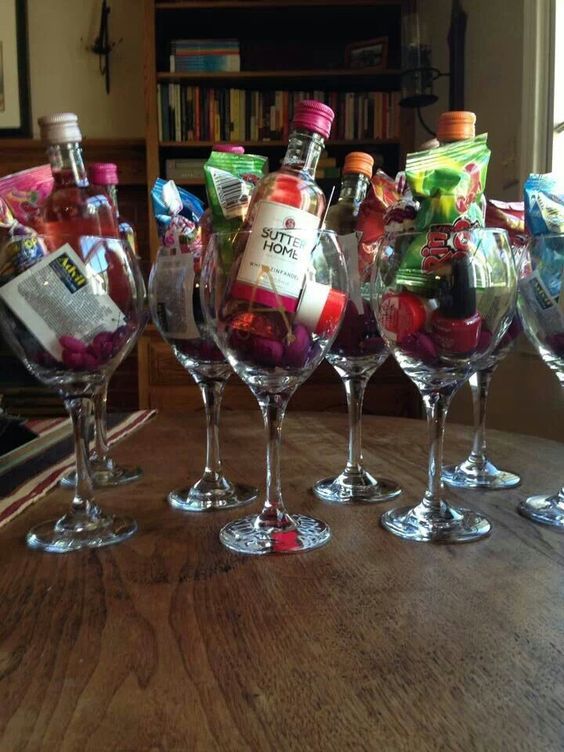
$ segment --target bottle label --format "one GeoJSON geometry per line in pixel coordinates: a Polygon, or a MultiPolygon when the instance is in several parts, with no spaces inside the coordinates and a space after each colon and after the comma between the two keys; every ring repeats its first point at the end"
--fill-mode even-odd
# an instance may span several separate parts
{"type": "Polygon", "coordinates": [[[303,286],[312,251],[315,246],[320,222],[318,217],[306,211],[275,202],[261,201],[257,209],[252,228],[241,262],[233,292],[235,296],[263,303],[275,307],[282,305],[289,311],[294,311],[303,286]]]}
{"type": "Polygon", "coordinates": [[[153,303],[159,328],[167,338],[188,340],[200,338],[200,334],[194,318],[193,299],[195,277],[194,266],[194,258],[192,254],[181,254],[173,256],[159,256],[155,268],[154,302],[153,303]]]}
{"type": "Polygon", "coordinates": [[[354,304],[359,315],[363,315],[363,300],[361,292],[361,285],[358,250],[360,241],[362,237],[362,233],[360,231],[338,236],[342,251],[345,257],[348,275],[349,291],[349,298],[354,304]]]}
{"type": "MultiPolygon", "coordinates": [[[[0,297],[49,353],[57,360],[62,359],[62,348],[58,339],[63,336],[71,336],[87,344],[100,332],[113,332],[125,323],[124,314],[105,291],[104,285],[91,268],[85,265],[69,244],[65,244],[0,288],[0,297]]],[[[112,240],[104,240],[104,246],[111,249],[112,240]]]]}

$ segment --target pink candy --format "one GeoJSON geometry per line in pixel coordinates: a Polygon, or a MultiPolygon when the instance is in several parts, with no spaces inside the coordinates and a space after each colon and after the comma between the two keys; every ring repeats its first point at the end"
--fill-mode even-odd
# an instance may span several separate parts
{"type": "Polygon", "coordinates": [[[130,330],[127,326],[121,326],[113,332],[101,332],[97,334],[89,345],[78,339],[69,335],[63,335],[58,339],[62,349],[62,363],[71,370],[86,371],[95,370],[106,363],[118,353],[128,338],[130,330]]]}

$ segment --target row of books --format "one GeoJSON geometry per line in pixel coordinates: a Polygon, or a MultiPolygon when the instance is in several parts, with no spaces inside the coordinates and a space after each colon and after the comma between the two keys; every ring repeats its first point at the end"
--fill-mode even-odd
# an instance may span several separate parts
{"type": "Polygon", "coordinates": [[[240,70],[240,52],[238,40],[230,39],[189,39],[185,40],[171,40],[169,64],[171,72],[228,72],[240,70]]]}
{"type": "MultiPolygon", "coordinates": [[[[204,168],[207,158],[178,158],[178,159],[165,159],[165,172],[167,180],[173,180],[179,183],[186,182],[204,182],[204,168]]],[[[318,178],[340,177],[341,169],[337,166],[337,159],[328,155],[325,150],[318,161],[316,176],[318,178]]]]}
{"type": "Polygon", "coordinates": [[[219,89],[170,83],[157,85],[159,140],[164,141],[236,141],[287,140],[294,107],[299,100],[312,98],[320,100],[331,106],[336,114],[331,137],[336,140],[399,139],[399,92],[260,91],[223,88],[219,89]]]}

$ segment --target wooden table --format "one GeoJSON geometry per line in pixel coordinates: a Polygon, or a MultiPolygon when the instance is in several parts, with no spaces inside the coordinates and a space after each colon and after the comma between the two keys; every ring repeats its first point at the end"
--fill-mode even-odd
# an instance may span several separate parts
{"type": "MultiPolygon", "coordinates": [[[[326,548],[299,556],[255,558],[233,555],[218,543],[217,529],[242,511],[194,516],[170,509],[164,502],[164,493],[194,475],[203,459],[202,416],[162,415],[116,449],[118,460],[143,465],[146,478],[135,486],[98,493],[101,505],[137,516],[141,532],[129,542],[103,550],[56,556],[26,550],[23,534],[32,524],[63,511],[69,492],[56,491],[8,525],[0,535],[1,650],[0,655],[0,748],[2,752],[243,751],[385,752],[562,750],[564,746],[564,612],[564,536],[521,518],[515,511],[518,500],[533,491],[555,490],[563,480],[563,445],[529,437],[490,432],[491,452],[499,463],[523,473],[523,487],[510,492],[449,492],[449,496],[487,512],[495,527],[490,539],[457,547],[401,542],[377,524],[383,507],[336,508],[319,503],[308,490],[316,479],[342,467],[345,451],[345,415],[288,413],[282,466],[289,511],[313,513],[330,522],[334,537],[326,548]]],[[[426,428],[421,421],[370,417],[365,422],[365,454],[368,467],[402,481],[404,503],[421,495],[426,472],[426,428]]],[[[258,412],[225,415],[223,437],[225,466],[230,476],[263,485],[263,440],[258,412]]],[[[446,460],[460,459],[468,449],[469,429],[449,426],[446,460]]]]}

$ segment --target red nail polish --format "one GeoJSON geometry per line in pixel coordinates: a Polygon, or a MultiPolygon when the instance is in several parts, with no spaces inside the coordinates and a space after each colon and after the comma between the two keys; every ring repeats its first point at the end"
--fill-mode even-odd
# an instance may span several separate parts
{"type": "Polygon", "coordinates": [[[470,268],[465,260],[452,261],[449,268],[450,273],[441,279],[438,295],[439,307],[432,316],[431,325],[434,341],[440,350],[458,355],[474,352],[478,347],[481,329],[481,317],[477,310],[476,297],[476,289],[470,279],[470,268]]]}

